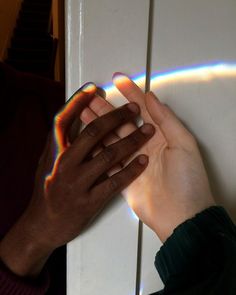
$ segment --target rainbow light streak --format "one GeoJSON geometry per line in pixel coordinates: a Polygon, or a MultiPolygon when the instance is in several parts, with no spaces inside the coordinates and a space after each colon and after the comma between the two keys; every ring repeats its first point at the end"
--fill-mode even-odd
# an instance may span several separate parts
{"type": "Polygon", "coordinates": [[[129,215],[130,215],[132,219],[139,221],[139,219],[133,210],[129,205],[128,207],[129,215]]]}
{"type": "MultiPolygon", "coordinates": [[[[189,82],[208,81],[215,78],[220,77],[236,77],[236,63],[214,62],[214,63],[194,65],[186,67],[177,68],[163,72],[154,73],[151,77],[151,83],[150,88],[152,89],[163,85],[168,83],[179,82],[189,82]]],[[[146,79],[146,74],[142,73],[131,77],[131,78],[139,87],[144,88],[145,83],[146,79]]],[[[108,97],[115,94],[119,94],[118,90],[110,83],[102,86],[102,87],[106,92],[108,97]]]]}

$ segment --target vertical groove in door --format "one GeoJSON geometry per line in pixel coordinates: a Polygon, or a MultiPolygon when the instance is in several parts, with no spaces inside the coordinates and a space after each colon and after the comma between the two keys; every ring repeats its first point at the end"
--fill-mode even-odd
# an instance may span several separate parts
{"type": "Polygon", "coordinates": [[[140,295],[140,287],[141,271],[142,253],[142,246],[143,228],[143,224],[140,219],[138,225],[138,236],[137,253],[137,259],[136,276],[136,282],[135,291],[135,295],[140,295]]]}
{"type": "MultiPolygon", "coordinates": [[[[146,67],[145,88],[145,92],[147,92],[150,90],[151,74],[152,49],[152,45],[153,25],[154,3],[154,0],[149,0],[149,7],[148,28],[147,42],[146,67]]],[[[141,295],[141,273],[142,255],[142,251],[143,231],[143,224],[140,219],[138,225],[138,235],[137,256],[136,277],[135,295],[141,295]]]]}
{"type": "Polygon", "coordinates": [[[147,46],[146,65],[146,75],[145,88],[145,92],[148,92],[150,89],[151,75],[151,71],[152,53],[152,45],[153,31],[153,27],[154,9],[154,0],[149,0],[149,16],[148,31],[147,42],[147,46]]]}

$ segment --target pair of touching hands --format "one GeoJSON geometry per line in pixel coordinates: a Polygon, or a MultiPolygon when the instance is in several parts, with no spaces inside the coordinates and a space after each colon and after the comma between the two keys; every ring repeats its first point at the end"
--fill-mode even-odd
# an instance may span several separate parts
{"type": "Polygon", "coordinates": [[[7,266],[18,275],[27,276],[34,276],[38,275],[50,254],[58,247],[67,243],[80,234],[84,229],[117,193],[122,192],[128,203],[140,219],[153,230],[163,242],[171,235],[175,227],[204,209],[215,204],[213,199],[204,165],[195,139],[166,105],[162,104],[152,92],[145,93],[126,76],[117,73],[113,80],[115,85],[129,103],[116,109],[109,103],[98,95],[95,84],[89,83],[76,92],[64,108],[55,117],[53,130],[49,137],[37,171],[33,196],[28,208],[0,244],[0,257],[7,266]],[[135,120],[140,115],[145,125],[136,127],[135,120]],[[22,238],[17,250],[13,242],[18,239],[20,234],[22,238]],[[81,120],[87,126],[79,133],[81,120]],[[18,253],[21,258],[13,259],[18,253]]]}
{"type": "MultiPolygon", "coordinates": [[[[149,163],[143,172],[131,183],[125,188],[122,192],[129,205],[140,219],[155,232],[162,242],[166,240],[177,226],[200,211],[215,204],[211,191],[207,175],[196,140],[192,134],[188,131],[170,108],[162,103],[152,92],[145,93],[131,80],[127,76],[117,73],[113,78],[113,82],[122,95],[131,103],[136,103],[140,108],[140,115],[145,124],[151,124],[155,130],[155,134],[124,163],[128,163],[139,154],[148,155],[149,163]]],[[[114,110],[114,107],[105,100],[96,95],[90,103],[81,114],[82,121],[87,124],[105,114],[114,110]]],[[[134,123],[130,122],[115,130],[109,137],[104,140],[104,146],[108,146],[112,142],[116,142],[138,129],[134,123]]],[[[107,173],[112,175],[113,171],[107,173]]]]}

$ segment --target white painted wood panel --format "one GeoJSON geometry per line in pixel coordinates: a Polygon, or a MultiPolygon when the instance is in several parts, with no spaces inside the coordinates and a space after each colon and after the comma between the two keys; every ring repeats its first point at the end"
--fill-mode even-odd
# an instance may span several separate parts
{"type": "MultiPolygon", "coordinates": [[[[194,77],[191,82],[186,77],[179,79],[172,75],[173,79],[165,83],[152,83],[152,89],[162,101],[168,104],[179,116],[197,138],[204,158],[214,195],[219,203],[224,205],[232,217],[236,222],[236,160],[235,156],[236,144],[236,81],[235,70],[232,64],[227,68],[219,67],[211,68],[197,76],[196,71],[191,73],[194,77]]],[[[216,62],[232,63],[236,61],[236,1],[232,0],[156,0],[154,10],[152,61],[152,74],[159,72],[170,72],[176,68],[189,67],[200,64],[204,65],[216,62]]],[[[142,268],[142,275],[143,295],[146,295],[161,288],[161,284],[156,278],[156,270],[149,268],[150,262],[154,258],[160,244],[148,228],[144,227],[143,239],[142,268]]],[[[164,81],[168,81],[167,76],[164,81]]]]}
{"type": "MultiPolygon", "coordinates": [[[[67,92],[67,98],[86,81],[93,81],[98,84],[105,84],[111,80],[112,73],[116,71],[122,71],[132,75],[136,73],[145,71],[148,17],[148,1],[136,0],[125,1],[91,0],[66,0],[66,60],[67,92]]],[[[68,245],[67,263],[68,268],[67,273],[68,295],[90,295],[94,294],[101,295],[109,294],[118,295],[122,294],[133,295],[135,290],[138,225],[137,220],[133,218],[129,208],[121,196],[117,196],[116,200],[85,233],[68,245]]],[[[118,97],[111,97],[115,105],[123,104],[125,100],[118,97]]]]}

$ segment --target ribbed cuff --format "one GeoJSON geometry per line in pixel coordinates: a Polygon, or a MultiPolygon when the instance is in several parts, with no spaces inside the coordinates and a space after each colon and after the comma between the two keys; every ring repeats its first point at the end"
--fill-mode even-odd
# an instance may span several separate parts
{"type": "MultiPolygon", "coordinates": [[[[184,278],[188,277],[188,272],[195,273],[199,277],[199,269],[202,276],[203,274],[211,269],[215,269],[220,266],[222,262],[219,256],[220,248],[220,238],[225,235],[236,235],[235,225],[234,225],[224,208],[220,206],[212,206],[199,213],[194,217],[187,220],[178,226],[176,228],[173,233],[165,242],[156,256],[155,261],[155,265],[160,276],[165,285],[171,276],[173,278],[177,275],[183,275],[180,277],[184,278]],[[202,266],[204,263],[204,269],[202,266]]],[[[178,280],[182,280],[179,277],[178,280]]]]}
{"type": "Polygon", "coordinates": [[[0,294],[9,295],[45,295],[46,292],[49,287],[50,281],[48,270],[44,268],[40,274],[38,278],[34,279],[23,278],[18,276],[13,273],[0,261],[0,294]]]}

